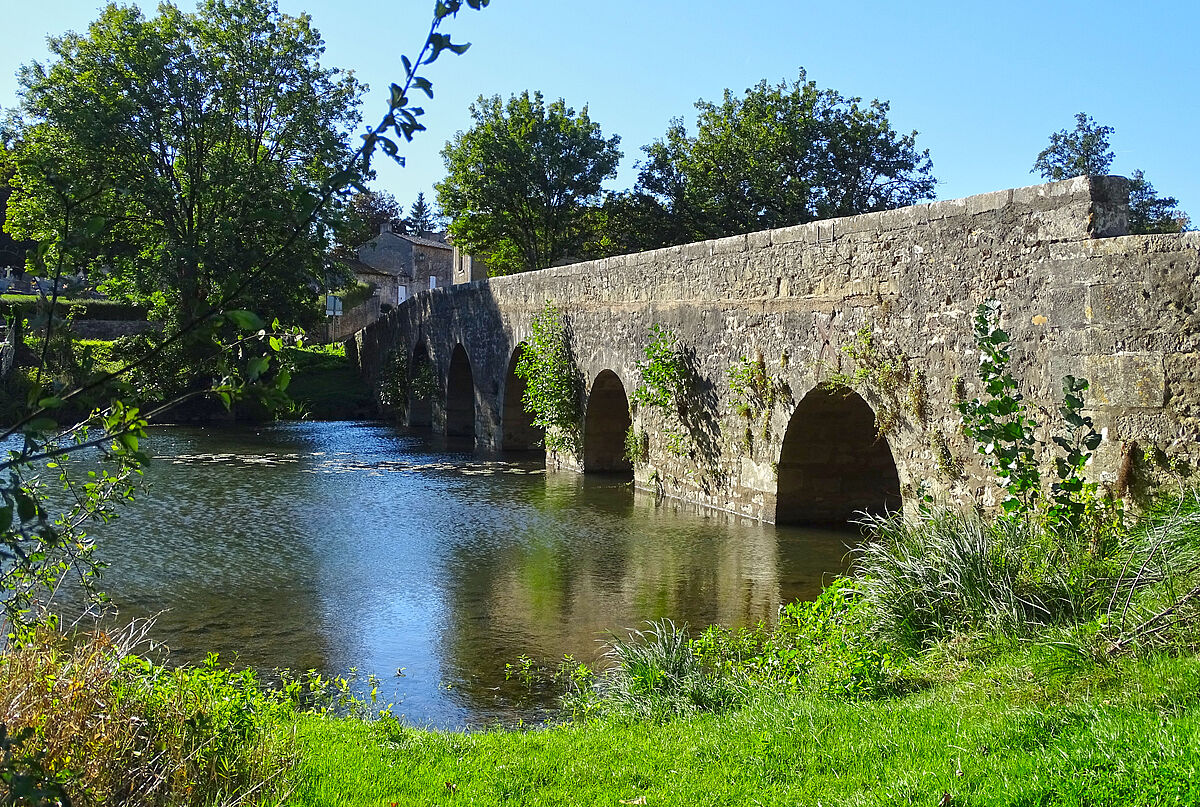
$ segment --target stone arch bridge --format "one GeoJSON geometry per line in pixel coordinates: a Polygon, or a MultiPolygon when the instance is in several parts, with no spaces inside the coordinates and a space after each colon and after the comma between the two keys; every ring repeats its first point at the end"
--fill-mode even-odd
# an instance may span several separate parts
{"type": "Polygon", "coordinates": [[[1086,406],[1105,437],[1088,473],[1118,493],[1151,487],[1174,473],[1189,473],[1200,457],[1200,233],[1130,237],[1127,233],[1128,185],[1121,177],[1084,178],[708,241],[421,292],[348,341],[348,351],[372,382],[398,355],[411,371],[428,362],[434,381],[430,396],[408,400],[405,421],[498,450],[536,450],[541,437],[520,405],[523,384],[513,371],[534,316],[550,302],[564,312],[582,384],[582,452],[549,458],[548,465],[588,473],[626,473],[643,489],[771,522],[844,522],[854,511],[894,508],[925,490],[936,496],[991,502],[995,487],[963,434],[955,401],[980,395],[971,317],[979,303],[997,300],[1012,342],[1014,372],[1048,443],[1067,373],[1090,380],[1086,406]],[[689,364],[689,394],[677,414],[629,406],[652,324],[670,328],[684,346],[689,364]],[[755,401],[740,403],[729,381],[734,367],[754,375],[755,401]],[[624,456],[630,429],[644,452],[634,463],[624,456]]]}

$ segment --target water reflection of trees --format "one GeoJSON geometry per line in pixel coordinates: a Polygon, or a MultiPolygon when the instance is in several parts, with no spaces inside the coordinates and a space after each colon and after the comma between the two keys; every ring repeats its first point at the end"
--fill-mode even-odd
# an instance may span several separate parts
{"type": "Polygon", "coordinates": [[[518,694],[503,681],[504,665],[523,655],[551,661],[569,653],[582,661],[594,662],[602,650],[601,643],[611,632],[638,626],[645,620],[667,617],[698,630],[712,623],[743,625],[774,617],[781,602],[779,551],[774,528],[709,511],[703,513],[683,505],[656,505],[653,496],[633,492],[628,485],[576,475],[549,473],[544,486],[532,485],[525,490],[531,504],[551,518],[532,519],[508,540],[459,544],[448,558],[447,620],[442,640],[444,674],[467,700],[494,699],[498,685],[502,694],[518,694]]]}

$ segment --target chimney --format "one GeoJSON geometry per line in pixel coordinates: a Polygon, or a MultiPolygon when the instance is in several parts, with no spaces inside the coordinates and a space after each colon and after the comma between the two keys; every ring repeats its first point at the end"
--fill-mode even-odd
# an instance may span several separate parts
{"type": "Polygon", "coordinates": [[[386,234],[392,232],[392,230],[390,221],[385,221],[381,223],[379,231],[380,235],[386,234]]]}

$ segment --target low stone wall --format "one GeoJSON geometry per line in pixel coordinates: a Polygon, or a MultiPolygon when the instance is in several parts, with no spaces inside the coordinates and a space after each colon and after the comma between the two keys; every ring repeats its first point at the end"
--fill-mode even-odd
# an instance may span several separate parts
{"type": "MultiPolygon", "coordinates": [[[[843,375],[879,420],[906,502],[918,492],[991,503],[996,491],[962,432],[956,401],[981,395],[971,321],[976,305],[999,300],[1012,341],[1015,373],[1049,443],[1065,373],[1089,379],[1088,408],[1105,438],[1088,473],[1120,493],[1132,485],[1147,489],[1200,462],[1200,234],[1126,236],[1127,182],[1120,177],[1084,178],[714,240],[423,292],[359,334],[352,347],[367,377],[374,377],[384,354],[425,343],[443,389],[451,352],[461,343],[470,359],[475,391],[476,437],[484,445],[499,446],[505,386],[513,350],[529,335],[531,317],[551,301],[567,314],[577,363],[589,386],[606,368],[617,375],[629,396],[639,383],[637,365],[654,323],[672,329],[690,353],[693,377],[683,452],[661,438],[666,424],[658,412],[636,411],[633,426],[651,434],[649,461],[634,468],[637,484],[678,498],[774,521],[778,496],[794,483],[778,480],[785,440],[806,395],[843,375]],[[761,357],[770,381],[786,392],[766,412],[740,416],[728,377],[732,366],[761,357]],[[847,349],[859,350],[876,369],[851,361],[847,349]]],[[[435,428],[444,423],[444,401],[434,401],[435,428]]]]}

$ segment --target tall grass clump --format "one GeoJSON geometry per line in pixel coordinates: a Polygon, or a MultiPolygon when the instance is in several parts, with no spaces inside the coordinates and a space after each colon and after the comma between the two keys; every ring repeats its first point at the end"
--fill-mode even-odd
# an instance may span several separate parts
{"type": "Polygon", "coordinates": [[[1111,595],[1106,604],[1102,628],[1111,643],[1110,650],[1143,649],[1200,649],[1200,490],[1191,489],[1174,496],[1160,497],[1148,506],[1137,523],[1118,543],[1119,571],[1114,580],[1111,595]]]}
{"type": "Polygon", "coordinates": [[[691,639],[686,625],[678,626],[668,618],[647,623],[647,628],[630,630],[625,638],[613,637],[605,656],[613,663],[596,684],[589,701],[581,703],[578,688],[572,706],[578,711],[603,711],[638,718],[660,719],[706,711],[715,712],[722,711],[740,702],[745,693],[735,678],[720,674],[703,664],[691,639]]]}
{"type": "Polygon", "coordinates": [[[1114,529],[1102,521],[1071,530],[1056,529],[1035,518],[993,518],[946,508],[928,508],[914,515],[868,516],[862,522],[873,537],[854,552],[856,583],[878,617],[873,630],[915,649],[955,634],[984,632],[1000,636],[1029,637],[1051,626],[1069,628],[1095,622],[1097,649],[1109,653],[1141,647],[1196,648],[1200,627],[1200,495],[1194,490],[1156,501],[1129,527],[1114,529]]]}
{"type": "Polygon", "coordinates": [[[74,637],[45,626],[34,629],[0,655],[0,721],[11,735],[19,738],[24,781],[9,781],[0,794],[5,803],[18,803],[18,786],[36,779],[60,789],[73,805],[196,805],[276,803],[282,798],[283,776],[293,763],[292,739],[285,728],[290,725],[293,707],[284,693],[265,689],[250,671],[233,672],[219,665],[215,654],[199,667],[166,668],[135,654],[149,625],[142,621],[123,631],[74,637]]]}

